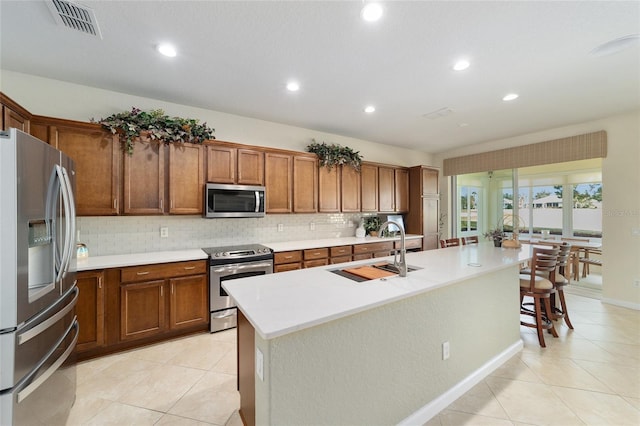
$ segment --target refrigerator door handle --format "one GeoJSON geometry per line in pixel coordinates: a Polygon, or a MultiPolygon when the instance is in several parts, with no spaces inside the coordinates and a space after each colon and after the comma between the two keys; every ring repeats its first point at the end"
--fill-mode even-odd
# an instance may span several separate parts
{"type": "Polygon", "coordinates": [[[74,320],[70,328],[65,335],[60,343],[64,340],[70,330],[75,328],[75,335],[72,342],[60,357],[41,375],[17,394],[17,403],[20,403],[24,400],[46,381],[50,376],[58,370],[60,366],[64,363],[75,348],[78,339],[79,329],[77,319],[74,320]]]}
{"type": "Polygon", "coordinates": [[[57,322],[72,310],[73,310],[77,302],[79,292],[76,286],[73,290],[75,294],[73,300],[69,303],[61,310],[52,316],[35,327],[17,336],[18,345],[25,343],[44,331],[57,322]]]}
{"type": "MultiPolygon", "coordinates": [[[[62,194],[62,199],[64,204],[65,220],[65,232],[62,256],[60,258],[60,265],[56,275],[55,281],[57,282],[61,280],[66,270],[67,259],[70,254],[69,241],[72,237],[70,233],[71,232],[70,225],[70,216],[71,210],[70,210],[67,184],[65,178],[65,174],[60,166],[56,164],[55,168],[59,183],[59,187],[62,194]]],[[[57,216],[57,211],[53,214],[57,216]]]]}
{"type": "Polygon", "coordinates": [[[66,273],[72,258],[73,258],[74,240],[76,233],[76,217],[75,202],[71,182],[66,168],[62,167],[62,181],[64,185],[63,197],[67,197],[68,202],[67,203],[69,209],[65,211],[65,219],[67,224],[66,228],[70,231],[67,233],[68,237],[65,245],[68,249],[64,267],[64,273],[66,273]]]}

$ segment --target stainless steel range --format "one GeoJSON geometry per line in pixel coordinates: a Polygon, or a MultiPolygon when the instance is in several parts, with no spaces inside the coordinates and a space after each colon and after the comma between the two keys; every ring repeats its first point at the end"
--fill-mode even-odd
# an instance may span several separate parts
{"type": "Polygon", "coordinates": [[[237,323],[237,311],[235,302],[222,287],[223,281],[273,273],[273,251],[268,247],[256,244],[205,248],[202,249],[209,255],[210,279],[210,331],[215,332],[236,327],[237,323]]]}

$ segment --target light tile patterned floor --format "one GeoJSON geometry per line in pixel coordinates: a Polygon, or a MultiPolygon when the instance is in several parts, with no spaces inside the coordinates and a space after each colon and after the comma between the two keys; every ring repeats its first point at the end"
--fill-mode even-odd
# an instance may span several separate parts
{"type": "MultiPolygon", "coordinates": [[[[426,425],[640,425],[640,312],[605,304],[596,299],[569,293],[568,303],[575,330],[571,331],[562,323],[557,325],[560,336],[557,340],[546,334],[547,349],[539,348],[535,330],[522,327],[523,350],[430,421],[426,425]]],[[[236,366],[235,329],[219,333],[197,335],[97,359],[79,364],[77,400],[68,425],[242,425],[238,414],[239,396],[236,390],[236,366]]]]}

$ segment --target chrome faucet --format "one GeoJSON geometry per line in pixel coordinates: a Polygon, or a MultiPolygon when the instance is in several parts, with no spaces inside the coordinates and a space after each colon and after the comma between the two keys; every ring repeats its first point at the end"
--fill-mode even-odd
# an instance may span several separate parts
{"type": "Polygon", "coordinates": [[[406,277],[407,275],[406,253],[405,242],[405,233],[403,227],[394,221],[385,221],[381,226],[379,230],[379,235],[382,235],[382,231],[389,225],[392,224],[396,226],[400,231],[401,237],[400,260],[398,263],[394,254],[394,266],[398,269],[400,277],[406,277]]]}

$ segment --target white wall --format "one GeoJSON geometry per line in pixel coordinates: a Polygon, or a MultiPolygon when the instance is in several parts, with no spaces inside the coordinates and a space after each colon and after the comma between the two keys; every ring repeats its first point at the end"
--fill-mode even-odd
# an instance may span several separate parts
{"type": "Polygon", "coordinates": [[[0,70],[0,90],[33,114],[82,121],[104,118],[112,114],[128,110],[134,106],[143,110],[163,109],[167,115],[199,119],[215,129],[216,139],[233,142],[301,151],[305,151],[312,138],[319,142],[335,143],[350,147],[360,152],[365,160],[405,166],[430,165],[433,157],[426,153],[385,145],[358,139],[219,112],[120,93],[4,70],[0,70]]]}
{"type": "MultiPolygon", "coordinates": [[[[608,155],[602,162],[603,196],[603,300],[612,303],[640,310],[640,288],[634,287],[634,280],[640,280],[640,235],[632,236],[633,229],[640,229],[640,110],[629,113],[588,122],[524,135],[506,139],[491,141],[468,147],[452,150],[435,155],[435,165],[441,166],[443,159],[534,143],[601,130],[606,130],[608,141],[608,155]]],[[[448,214],[448,196],[450,192],[448,179],[442,179],[442,207],[448,214]]]]}

